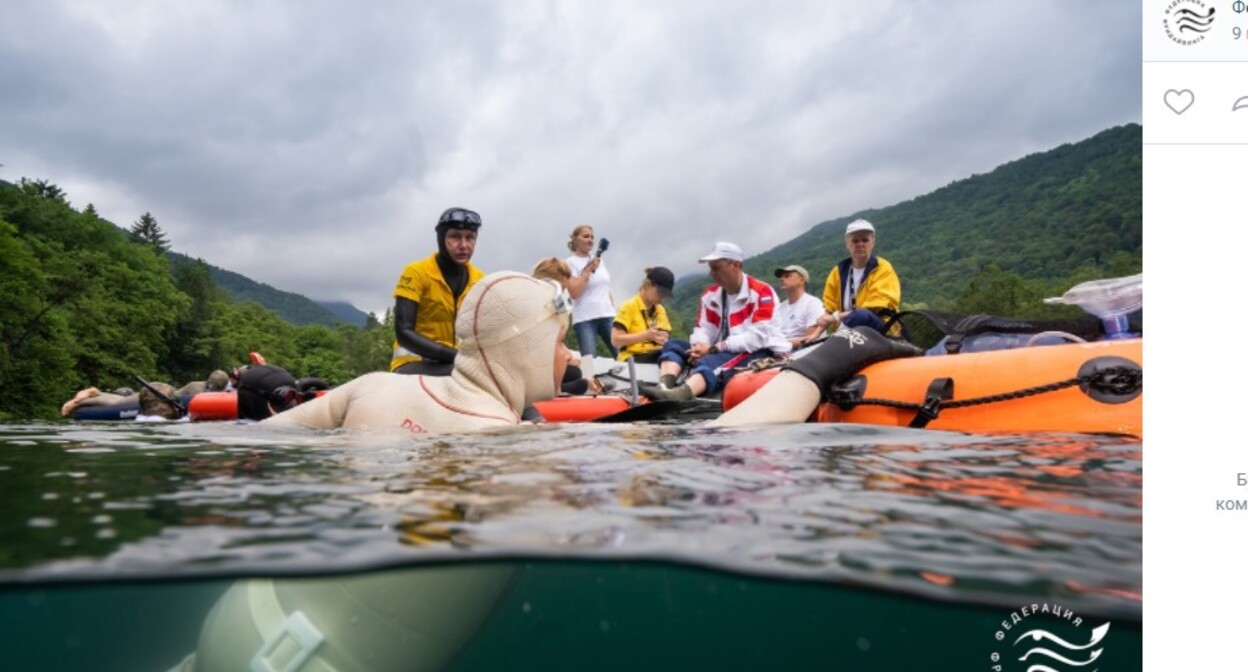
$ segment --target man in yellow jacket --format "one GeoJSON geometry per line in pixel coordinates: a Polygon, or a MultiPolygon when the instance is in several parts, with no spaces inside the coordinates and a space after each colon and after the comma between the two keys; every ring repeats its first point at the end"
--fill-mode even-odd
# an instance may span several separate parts
{"type": "Polygon", "coordinates": [[[394,292],[395,339],[390,370],[402,374],[449,375],[457,352],[454,340],[454,324],[460,306],[469,289],[485,275],[469,262],[474,252],[481,219],[478,213],[464,208],[454,207],[443,212],[435,229],[438,239],[438,252],[425,259],[411,263],[404,268],[394,292]]]}
{"type": "MultiPolygon", "coordinates": [[[[845,238],[850,257],[841,261],[830,273],[826,282],[823,297],[825,313],[817,322],[820,332],[839,323],[849,328],[865,326],[884,332],[884,320],[899,309],[901,290],[899,277],[888,261],[873,254],[875,242],[875,228],[868,220],[858,219],[847,225],[845,238]]],[[[900,331],[895,324],[889,332],[900,331]]]]}

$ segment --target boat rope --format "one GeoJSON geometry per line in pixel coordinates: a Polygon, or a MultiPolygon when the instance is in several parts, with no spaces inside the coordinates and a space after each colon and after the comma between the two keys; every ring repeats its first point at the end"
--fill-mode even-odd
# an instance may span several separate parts
{"type": "Polygon", "coordinates": [[[949,401],[953,390],[953,380],[946,378],[935,379],[929,387],[924,402],[918,403],[876,398],[857,398],[854,390],[830,390],[829,400],[846,410],[862,405],[871,405],[916,411],[916,415],[909,427],[923,428],[943,410],[969,407],[1024,398],[1057,391],[1078,385],[1091,396],[1125,401],[1134,398],[1142,389],[1142,368],[1132,363],[1119,365],[1102,367],[1066,380],[976,398],[949,401]]]}

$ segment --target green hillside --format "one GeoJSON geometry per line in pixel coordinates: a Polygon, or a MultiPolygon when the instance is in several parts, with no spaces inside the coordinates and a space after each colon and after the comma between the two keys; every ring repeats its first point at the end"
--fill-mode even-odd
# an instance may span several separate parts
{"type": "MultiPolygon", "coordinates": [[[[240,274],[208,264],[208,269],[214,282],[237,301],[255,301],[295,325],[321,324],[330,326],[340,322],[362,327],[367,323],[368,315],[347,303],[319,303],[301,295],[277,289],[269,285],[255,281],[240,274]]],[[[174,265],[190,263],[191,258],[171,251],[169,257],[174,265]]]]}
{"type": "MultiPolygon", "coordinates": [[[[0,390],[0,420],[58,417],[58,407],[78,390],[92,385],[104,389],[134,385],[134,375],[177,385],[204,378],[215,369],[229,369],[247,361],[252,351],[300,376],[316,376],[335,386],[369,371],[386,369],[394,324],[371,321],[361,328],[330,318],[331,324],[296,325],[254,300],[237,300],[219,285],[205,261],[171,257],[165,237],[148,212],[139,221],[152,225],[142,235],[123,230],[99,215],[91,204],[79,211],[71,207],[65,191],[48,181],[22,179],[17,185],[0,181],[0,390]]],[[[267,288],[284,299],[295,296],[267,288]]]]}
{"type": "MultiPolygon", "coordinates": [[[[876,253],[893,263],[903,282],[903,308],[921,305],[949,310],[984,310],[982,294],[1004,291],[1006,287],[1021,290],[1026,301],[1008,302],[1022,312],[1038,294],[1063,291],[1071,281],[1139,272],[1142,261],[1142,127],[1134,124],[1109,129],[1090,138],[1004,164],[989,173],[959,180],[928,194],[887,207],[859,212],[818,224],[804,234],[747,260],[746,272],[773,283],[772,269],[792,263],[804,265],[812,275],[809,291],[819,297],[831,267],[848,255],[843,243],[845,224],[862,216],[877,227],[876,253]]],[[[681,279],[674,298],[674,308],[686,325],[693,323],[697,296],[708,281],[701,276],[681,279]]]]}

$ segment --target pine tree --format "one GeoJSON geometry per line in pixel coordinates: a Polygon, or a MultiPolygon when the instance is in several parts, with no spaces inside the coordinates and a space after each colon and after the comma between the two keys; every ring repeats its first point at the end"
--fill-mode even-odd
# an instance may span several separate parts
{"type": "Polygon", "coordinates": [[[152,246],[158,253],[163,254],[169,251],[168,242],[164,233],[155,219],[150,212],[145,212],[131,227],[130,234],[137,241],[152,246]]]}

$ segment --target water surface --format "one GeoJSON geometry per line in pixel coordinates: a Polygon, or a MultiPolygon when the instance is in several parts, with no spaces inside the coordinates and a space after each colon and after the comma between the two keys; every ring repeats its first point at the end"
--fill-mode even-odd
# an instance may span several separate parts
{"type": "MultiPolygon", "coordinates": [[[[86,609],[111,591],[131,591],[127,603],[186,593],[174,615],[160,621],[183,635],[166,637],[172,650],[193,647],[198,621],[225,584],[211,577],[317,575],[490,561],[522,567],[514,589],[457,663],[467,669],[503,665],[500,652],[523,644],[535,663],[576,641],[576,655],[655,665],[613,648],[692,620],[718,624],[703,637],[723,640],[726,630],[772,629],[771,640],[807,641],[845,615],[845,604],[863,616],[837,658],[856,657],[860,669],[884,669],[883,649],[915,655],[952,635],[917,624],[941,620],[970,640],[991,643],[993,622],[1024,604],[1052,604],[1116,624],[1119,647],[1138,652],[1141,580],[1141,445],[1135,438],[1059,434],[990,436],[858,426],[809,425],[723,430],[684,425],[548,425],[491,434],[431,438],[404,434],[280,432],[239,424],[33,424],[0,425],[0,582],[0,617],[86,609]],[[785,612],[785,604],[805,618],[785,621],[732,620],[732,605],[748,604],[756,615],[785,612]],[[554,609],[561,599],[580,605],[581,615],[554,609]],[[565,626],[539,626],[540,612],[565,626]],[[593,610],[594,598],[616,606],[593,610]]],[[[724,643],[721,653],[739,662],[764,654],[724,643]]],[[[675,664],[693,649],[677,647],[655,660],[675,664]]],[[[788,649],[814,665],[813,652],[794,645],[788,649]]],[[[885,664],[911,666],[903,656],[885,664]]]]}

